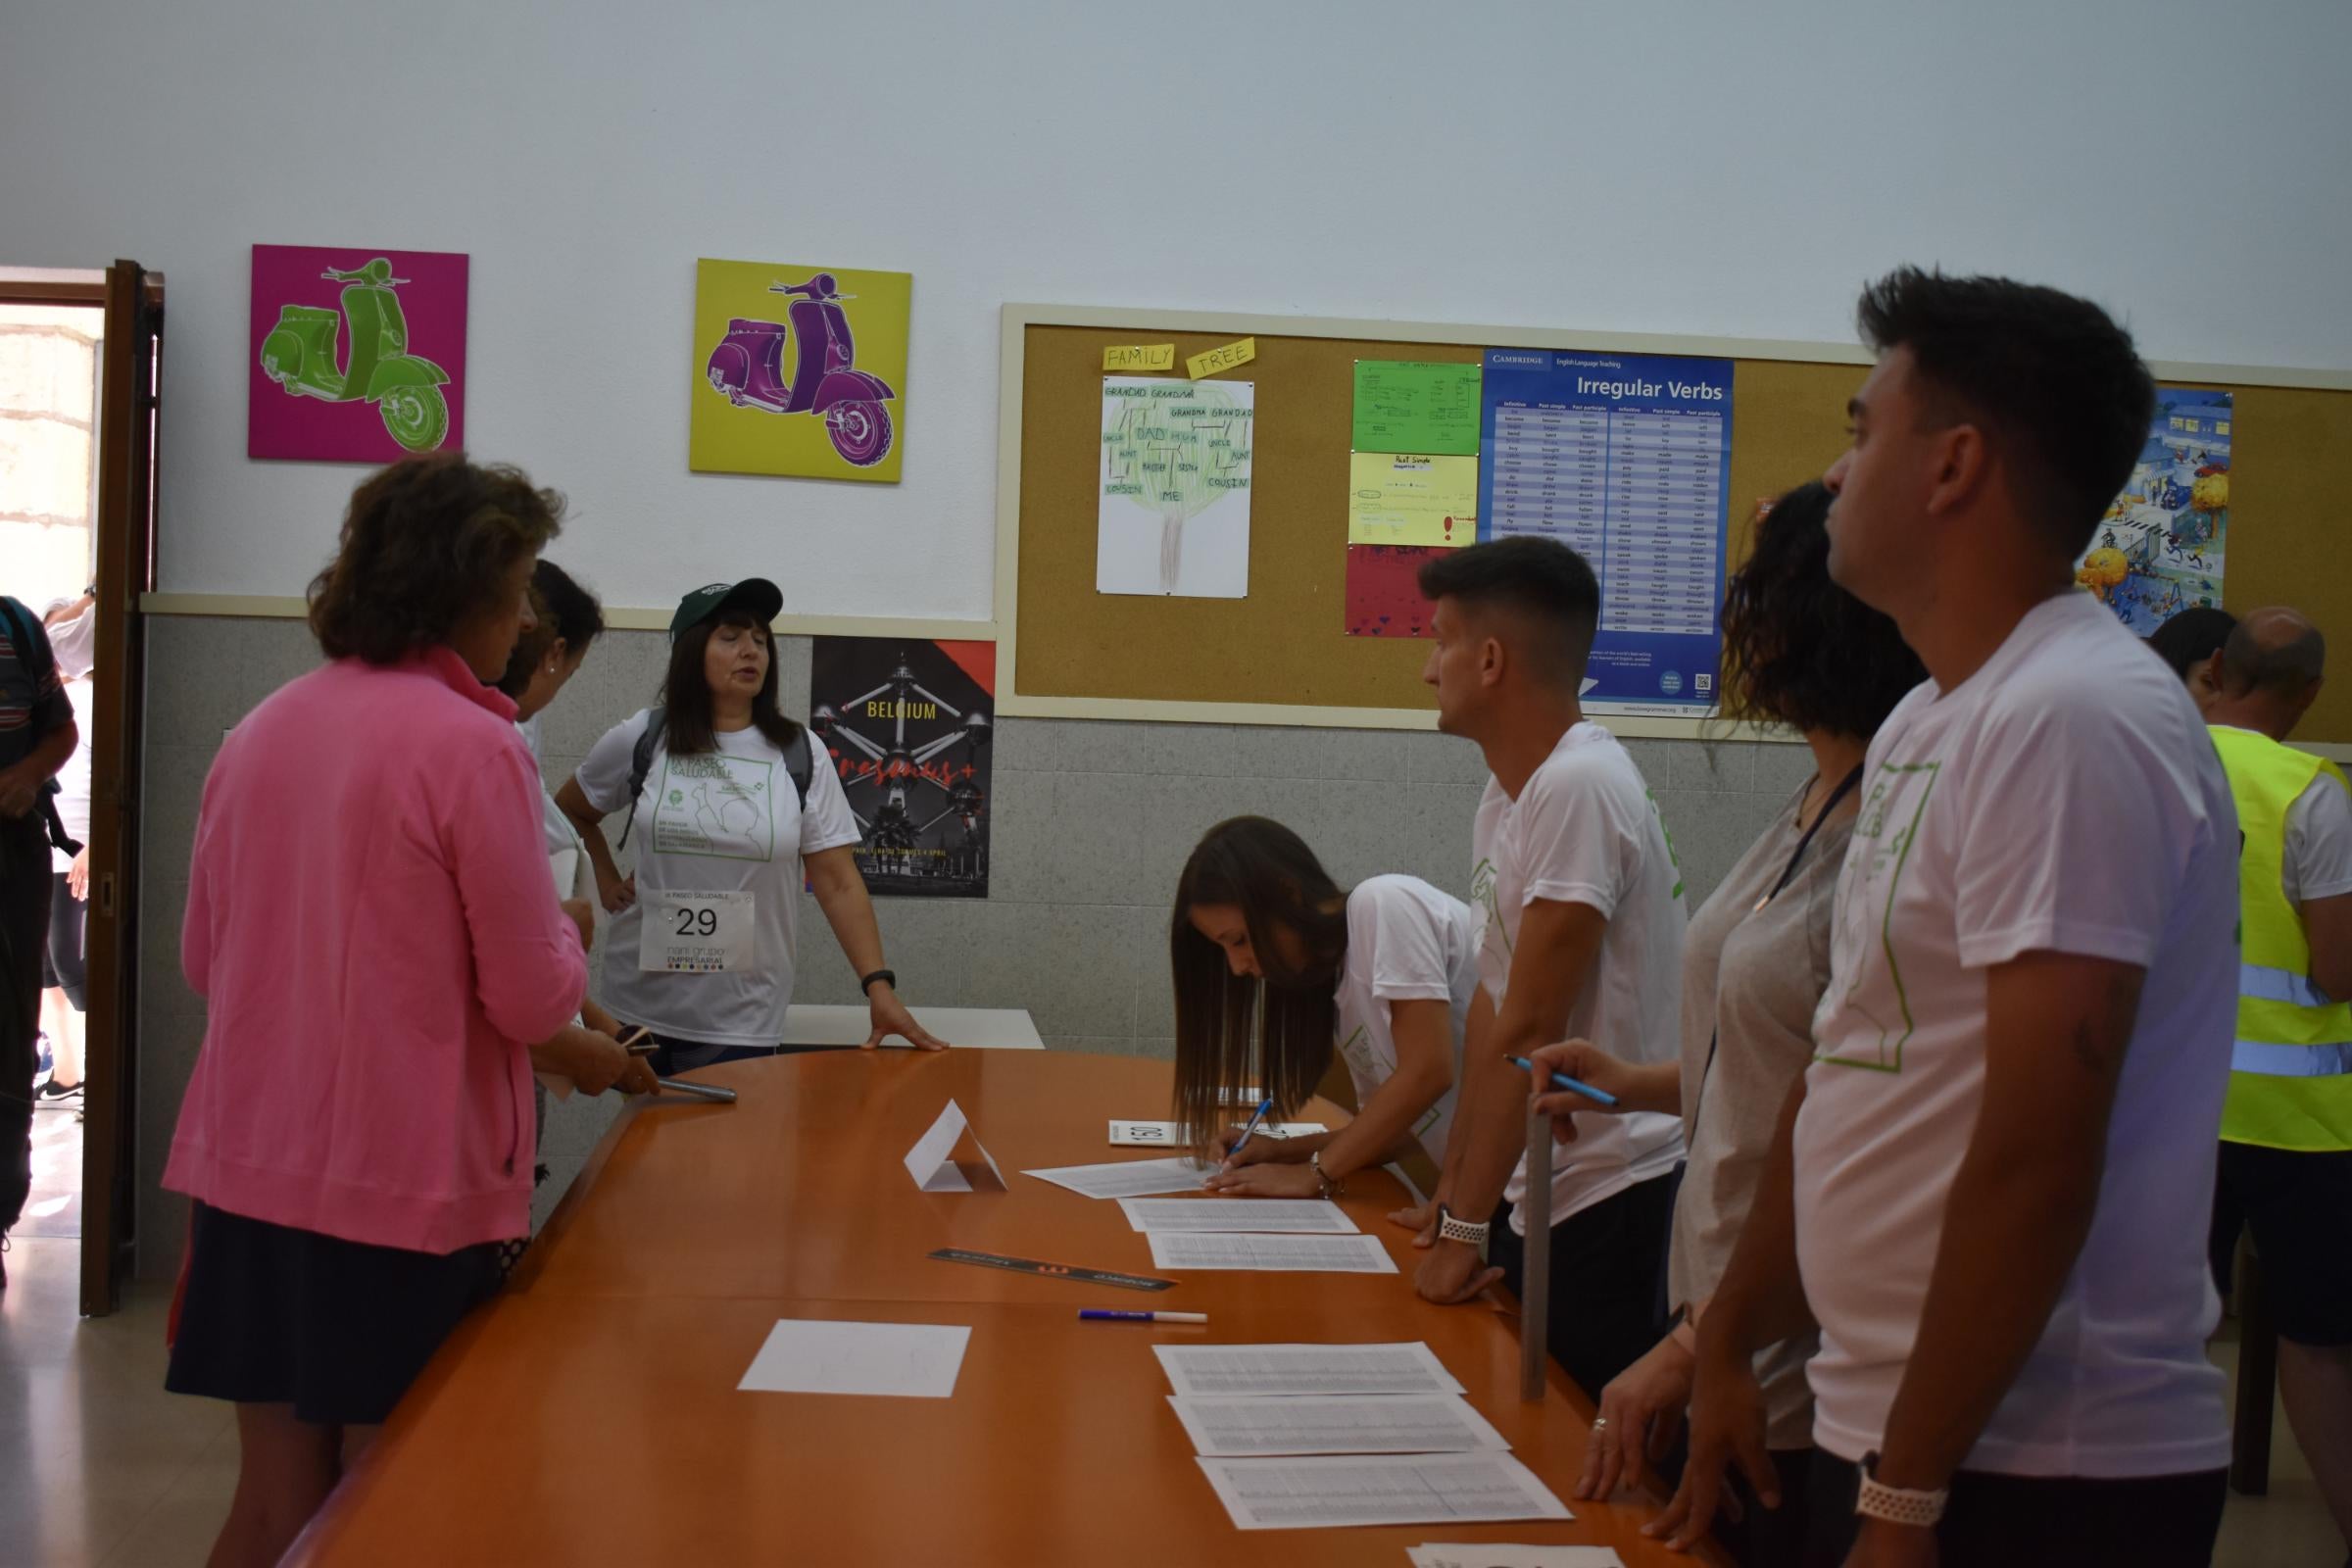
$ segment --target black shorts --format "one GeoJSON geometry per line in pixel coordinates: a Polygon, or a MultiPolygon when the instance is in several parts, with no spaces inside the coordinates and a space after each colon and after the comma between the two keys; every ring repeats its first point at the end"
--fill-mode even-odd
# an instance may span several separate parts
{"type": "MultiPolygon", "coordinates": [[[[1547,1350],[1572,1380],[1596,1403],[1606,1384],[1655,1345],[1668,1328],[1659,1315],[1660,1276],[1665,1267],[1677,1177],[1669,1173],[1641,1182],[1556,1222],[1551,1229],[1547,1322],[1547,1350]]],[[[1490,1233],[1489,1261],[1504,1270],[1504,1285],[1516,1296],[1523,1296],[1524,1240],[1510,1229],[1507,1205],[1490,1233]]]]}
{"type": "Polygon", "coordinates": [[[86,904],[72,895],[68,873],[53,872],[49,933],[42,959],[42,987],[62,990],[74,1010],[87,1012],[86,963],[84,950],[86,904]]]}
{"type": "Polygon", "coordinates": [[[243,1402],[293,1404],[296,1419],[319,1425],[381,1424],[459,1321],[494,1292],[501,1278],[497,1244],[483,1244],[442,1255],[358,1243],[241,1216],[195,1203],[187,1279],[165,1386],[171,1392],[243,1402]]]}
{"type": "Polygon", "coordinates": [[[2225,1141],[2221,1144],[2211,1240],[2217,1284],[2227,1292],[2230,1266],[2241,1227],[2250,1231],[2260,1262],[2270,1313],[2280,1338],[2314,1348],[2352,1346],[2352,1152],[2284,1151],[2225,1141]]]}

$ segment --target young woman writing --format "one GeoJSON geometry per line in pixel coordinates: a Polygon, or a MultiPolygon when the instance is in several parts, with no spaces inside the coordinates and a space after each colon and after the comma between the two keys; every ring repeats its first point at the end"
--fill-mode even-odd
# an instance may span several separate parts
{"type": "Polygon", "coordinates": [[[1247,1196],[1312,1197],[1335,1194],[1353,1172],[1419,1150],[1441,1165],[1454,1103],[1464,1022],[1476,978],[1476,927],[1468,906],[1408,875],[1379,875],[1344,892],[1295,832],[1269,819],[1243,816],[1212,827],[1193,853],[1180,878],[1171,927],[1171,959],[1176,991],[1177,1112],[1196,1151],[1220,1162],[1209,1190],[1247,1196]],[[1359,1109],[1354,1119],[1335,1133],[1282,1140],[1255,1136],[1233,1152],[1238,1129],[1219,1126],[1247,1090],[1292,1109],[1305,1102],[1337,1054],[1353,1080],[1359,1109]]]}

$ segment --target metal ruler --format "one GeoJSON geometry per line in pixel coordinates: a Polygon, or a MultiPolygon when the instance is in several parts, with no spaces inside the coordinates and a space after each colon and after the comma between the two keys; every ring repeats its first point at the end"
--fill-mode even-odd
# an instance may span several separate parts
{"type": "Polygon", "coordinates": [[[1172,1280],[1055,1263],[956,1248],[942,1248],[927,1254],[932,1259],[990,1267],[1039,1276],[1064,1279],[1082,1283],[1154,1292],[1170,1289],[1176,1282],[1172,1280]]]}

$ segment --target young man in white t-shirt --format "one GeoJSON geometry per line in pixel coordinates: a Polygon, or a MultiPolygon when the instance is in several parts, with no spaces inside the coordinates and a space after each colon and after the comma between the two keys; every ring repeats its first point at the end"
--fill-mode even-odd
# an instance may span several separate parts
{"type": "MultiPolygon", "coordinates": [[[[1438,1234],[1416,1279],[1422,1296],[1446,1303],[1468,1300],[1495,1279],[1520,1289],[1529,1076],[1507,1060],[1568,1036],[1603,1040],[1631,1059],[1660,1063],[1678,1058],[1681,952],[1686,919],[1681,878],[1651,797],[1633,760],[1606,730],[1584,718],[1578,697],[1599,612],[1598,583],[1581,556],[1555,541],[1519,537],[1450,551],[1422,569],[1435,644],[1424,676],[1438,691],[1440,729],[1479,743],[1492,773],[1474,826],[1471,906],[1481,916],[1480,993],[1473,1001],[1465,1048],[1464,1091],[1439,1190],[1438,1234]]],[[[1547,1310],[1549,1350],[1573,1379],[1592,1396],[1653,1343],[1661,1330],[1662,1274],[1682,1135],[1678,1117],[1642,1112],[1579,1117],[1577,1140],[1554,1150],[1547,1310]]]]}
{"type": "Polygon", "coordinates": [[[2211,1248],[2217,1282],[2227,1291],[2240,1230],[2251,1230],[2279,1345],[2279,1392],[2291,1425],[2340,1531],[2352,1543],[2352,800],[2340,767],[2285,745],[2320,691],[2325,677],[2326,640],[2308,618],[2289,608],[2253,610],[2230,634],[2200,703],[2240,808],[2240,1019],[2224,1117],[2211,1248]]]}
{"type": "Polygon", "coordinates": [[[1699,1327],[1690,1466],[1663,1528],[1688,1538],[1705,1525],[1726,1461],[1735,1456],[1767,1498],[1776,1494],[1750,1352],[1817,1320],[1811,1560],[1860,1565],[2206,1564],[2221,1520],[2229,1447],[2221,1375],[2203,1351],[2218,1315],[2203,1240],[2235,1004],[2236,814],[2215,752],[2182,686],[2095,599],[2073,588],[2072,564],[2127,476],[2150,427],[2154,388],[2127,334],[2094,306],[2049,289],[1901,270],[1865,291],[1859,322],[1880,360],[1851,405],[1853,445],[1830,471],[1832,577],[1894,619],[1931,675],[1889,716],[1869,748],[1861,808],[1838,888],[1829,988],[1815,1020],[1816,1060],[1791,1096],[1769,1171],[1726,1278],[1699,1327]]]}

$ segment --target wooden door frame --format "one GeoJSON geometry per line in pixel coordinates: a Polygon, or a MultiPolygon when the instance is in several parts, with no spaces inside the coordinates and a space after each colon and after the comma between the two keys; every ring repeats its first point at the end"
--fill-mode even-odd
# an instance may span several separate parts
{"type": "Polygon", "coordinates": [[[89,732],[81,738],[91,760],[90,889],[83,946],[90,983],[87,1007],[79,1303],[85,1316],[114,1311],[135,1246],[139,840],[143,742],[144,638],[140,600],[154,585],[155,384],[162,329],[163,277],[120,260],[100,279],[0,277],[0,304],[94,307],[105,313],[97,446],[98,507],[92,522],[97,622],[89,732]]]}

